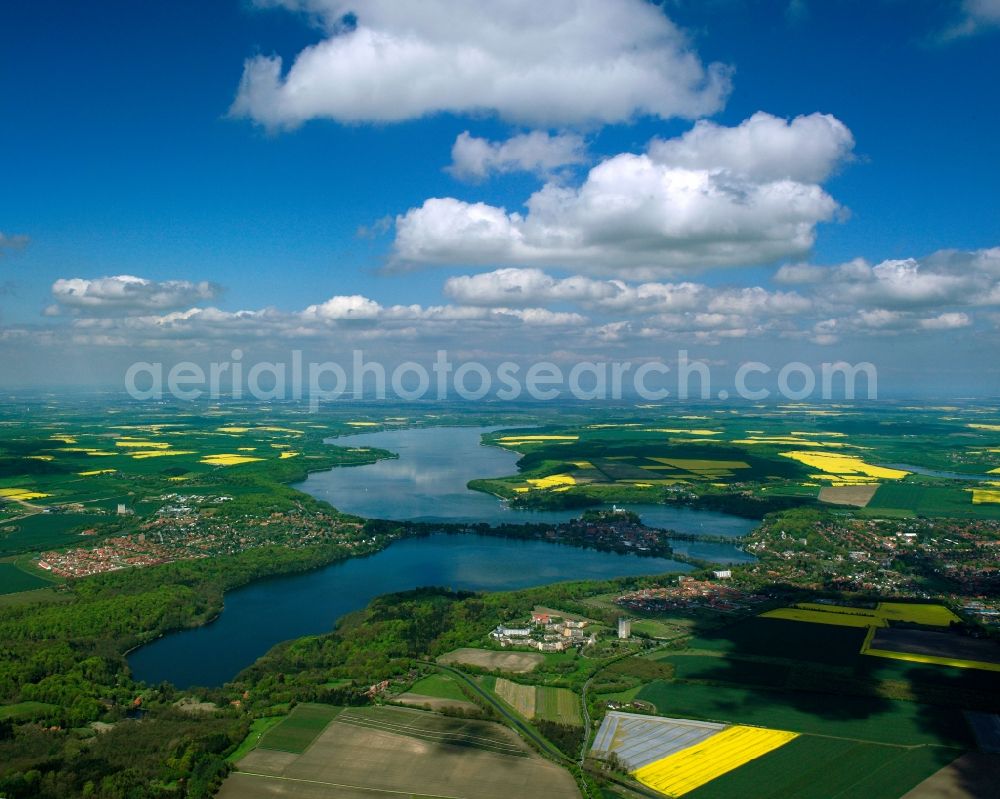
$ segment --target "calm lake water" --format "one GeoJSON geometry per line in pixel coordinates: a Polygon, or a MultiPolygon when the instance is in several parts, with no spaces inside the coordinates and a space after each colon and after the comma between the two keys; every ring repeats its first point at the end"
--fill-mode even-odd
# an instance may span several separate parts
{"type": "MultiPolygon", "coordinates": [[[[397,542],[372,556],[347,560],[304,574],[262,580],[226,595],[224,612],[210,625],[171,634],[135,651],[128,659],[135,678],[152,683],[168,680],[180,687],[223,684],[281,640],[330,631],[339,616],[360,609],[377,595],[431,585],[470,590],[507,590],[573,579],[597,579],[690,570],[677,561],[587,550],[538,541],[525,541],[467,534],[439,535],[397,542]]],[[[400,520],[492,522],[565,521],[580,512],[531,512],[511,509],[494,497],[465,488],[471,478],[515,474],[518,456],[500,448],[480,446],[480,434],[489,428],[432,428],[362,434],[333,440],[338,446],[375,447],[398,452],[400,457],[364,466],[339,468],[310,475],[298,488],[347,512],[365,516],[400,520]]],[[[737,538],[749,532],[755,522],[730,515],[694,509],[653,505],[632,505],[647,524],[687,533],[700,533],[737,538]]],[[[753,560],[731,543],[675,542],[677,552],[722,563],[753,560]]]]}
{"type": "Polygon", "coordinates": [[[672,560],[600,552],[544,542],[515,540],[469,534],[453,535],[438,534],[427,537],[400,541],[373,555],[339,562],[311,572],[259,581],[225,595],[225,611],[210,625],[170,634],[134,652],[128,659],[135,678],[151,683],[167,680],[182,688],[192,685],[222,685],[280,641],[331,630],[337,618],[361,608],[378,595],[431,585],[470,590],[507,590],[573,579],[607,579],[611,577],[685,571],[690,567],[672,560]]]}
{"type": "Polygon", "coordinates": [[[966,474],[948,471],[937,470],[933,469],[905,464],[888,464],[887,468],[899,469],[927,476],[949,479],[968,481],[987,481],[996,479],[996,475],[986,475],[966,474]]]}
{"type": "MultiPolygon", "coordinates": [[[[500,477],[516,473],[517,454],[501,448],[481,445],[481,434],[495,428],[444,427],[377,432],[330,439],[337,446],[386,449],[399,454],[399,458],[380,461],[374,464],[313,473],[296,488],[329,502],[342,511],[366,517],[411,521],[484,522],[494,523],[551,522],[565,521],[580,515],[581,511],[531,511],[514,509],[491,495],[467,489],[468,481],[476,477],[500,477]]],[[[708,534],[736,538],[746,535],[758,522],[727,514],[676,506],[644,504],[625,506],[637,512],[646,524],[686,533],[708,534]]]]}

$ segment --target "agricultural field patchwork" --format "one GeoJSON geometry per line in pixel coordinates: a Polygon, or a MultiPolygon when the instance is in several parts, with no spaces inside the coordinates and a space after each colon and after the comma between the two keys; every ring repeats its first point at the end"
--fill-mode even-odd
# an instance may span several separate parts
{"type": "Polygon", "coordinates": [[[580,697],[569,689],[546,686],[523,685],[503,678],[497,678],[494,688],[494,692],[521,715],[532,720],[537,719],[572,725],[582,725],[580,697]]]}
{"type": "Polygon", "coordinates": [[[535,754],[511,730],[494,723],[453,719],[430,712],[388,707],[348,708],[329,724],[303,755],[254,749],[237,764],[237,771],[228,777],[218,795],[224,799],[254,799],[266,797],[305,797],[309,799],[354,799],[360,797],[432,796],[477,799],[508,799],[519,796],[545,796],[554,799],[579,799],[578,789],[567,771],[535,754]]]}
{"type": "Polygon", "coordinates": [[[641,768],[633,774],[639,782],[667,796],[681,796],[725,774],[782,746],[796,738],[797,734],[784,731],[736,725],[725,729],[703,741],[641,768]]]}
{"type": "Polygon", "coordinates": [[[762,728],[704,722],[685,719],[656,717],[611,711],[606,715],[596,736],[590,752],[597,757],[615,756],[637,781],[667,796],[680,796],[732,770],[781,746],[797,737],[796,733],[762,728]]]}
{"type": "Polygon", "coordinates": [[[531,719],[535,718],[536,700],[536,687],[517,683],[502,678],[498,678],[493,689],[497,695],[524,717],[531,719]]]}
{"type": "Polygon", "coordinates": [[[873,609],[811,603],[799,603],[794,606],[772,610],[761,614],[761,618],[776,619],[814,624],[863,628],[867,631],[859,652],[865,655],[952,667],[1000,671],[1000,646],[990,639],[974,639],[951,632],[892,627],[899,623],[942,629],[960,623],[961,619],[944,606],[935,604],[882,602],[873,609]]]}
{"type": "Polygon", "coordinates": [[[605,716],[592,744],[591,753],[596,756],[616,755],[623,764],[633,772],[675,753],[701,742],[725,729],[724,724],[609,711],[605,716]]]}
{"type": "Polygon", "coordinates": [[[789,451],[780,453],[782,457],[790,458],[820,472],[810,475],[811,479],[829,481],[831,485],[838,486],[857,484],[869,484],[878,480],[900,480],[910,473],[900,469],[881,467],[865,462],[860,456],[834,452],[808,451],[789,451]]]}
{"type": "Polygon", "coordinates": [[[993,425],[969,423],[959,407],[946,416],[932,408],[884,409],[878,413],[844,405],[843,411],[796,405],[735,411],[711,408],[706,413],[628,421],[545,427],[521,431],[509,428],[484,436],[484,443],[515,450],[522,455],[516,476],[476,480],[472,487],[534,506],[562,505],[579,496],[602,501],[661,501],[679,493],[700,496],[747,490],[755,498],[795,497],[814,502],[889,512],[895,516],[1000,518],[999,491],[991,475],[1000,474],[1000,450],[993,425]],[[980,484],[966,482],[977,476],[980,484]]]}
{"type": "Polygon", "coordinates": [[[298,705],[281,722],[267,730],[263,735],[258,746],[264,749],[295,753],[302,753],[341,711],[339,707],[328,705],[307,703],[298,705]]]}

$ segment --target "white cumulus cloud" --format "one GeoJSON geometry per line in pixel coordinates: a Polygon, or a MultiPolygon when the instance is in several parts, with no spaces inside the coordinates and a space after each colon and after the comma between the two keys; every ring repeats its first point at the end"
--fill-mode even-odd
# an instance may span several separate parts
{"type": "Polygon", "coordinates": [[[817,113],[786,120],[758,111],[736,127],[727,127],[705,120],[698,121],[693,128],[681,136],[670,140],[654,140],[649,147],[649,155],[658,162],[670,166],[692,169],[723,170],[758,181],[792,180],[804,183],[820,183],[850,156],[854,143],[853,135],[841,121],[830,115],[817,113]]]}
{"type": "Polygon", "coordinates": [[[85,310],[89,313],[116,312],[132,312],[178,308],[217,297],[221,292],[221,286],[207,281],[195,282],[176,280],[158,282],[130,275],[121,275],[94,279],[74,278],[56,280],[51,289],[53,297],[59,307],[78,311],[85,310]]]}
{"type": "Polygon", "coordinates": [[[543,131],[535,131],[514,136],[504,141],[496,142],[473,136],[467,130],[457,137],[452,149],[452,164],[446,169],[454,176],[462,180],[481,180],[494,173],[529,172],[545,177],[550,176],[562,167],[586,163],[587,159],[586,144],[581,136],[570,133],[551,135],[543,131]]]}
{"type": "Polygon", "coordinates": [[[947,312],[934,317],[923,319],[919,322],[920,327],[926,330],[949,330],[962,328],[970,326],[972,322],[970,318],[966,313],[958,312],[947,312]]]}
{"type": "Polygon", "coordinates": [[[665,164],[646,154],[622,153],[593,167],[580,187],[571,187],[549,182],[526,201],[526,214],[478,202],[471,203],[453,198],[432,198],[396,218],[395,259],[409,264],[554,265],[596,273],[648,277],[720,266],[758,264],[808,253],[814,242],[817,225],[834,217],[840,206],[818,184],[783,178],[763,179],[729,169],[728,161],[711,168],[704,165],[717,156],[707,152],[702,167],[684,167],[665,164]]]}
{"type": "Polygon", "coordinates": [[[719,64],[704,66],[685,36],[657,6],[644,0],[495,0],[489,4],[456,0],[270,0],[258,3],[303,11],[323,23],[325,39],[301,51],[286,71],[281,57],[259,55],[247,60],[232,112],[273,128],[292,128],[310,119],[329,118],[344,122],[392,122],[438,113],[494,113],[507,120],[539,127],[622,122],[641,115],[696,118],[718,111],[729,92],[729,69],[719,64]]]}

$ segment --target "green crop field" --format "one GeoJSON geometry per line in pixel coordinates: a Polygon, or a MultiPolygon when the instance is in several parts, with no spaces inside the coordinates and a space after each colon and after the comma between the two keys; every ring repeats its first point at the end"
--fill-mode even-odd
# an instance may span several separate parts
{"type": "Polygon", "coordinates": [[[686,795],[687,799],[726,799],[751,796],[755,799],[829,799],[833,797],[860,799],[897,799],[914,786],[961,754],[960,750],[941,747],[908,748],[804,735],[787,744],[716,779],[686,795]]]}
{"type": "Polygon", "coordinates": [[[840,666],[852,666],[857,663],[865,634],[865,629],[811,624],[781,619],[751,618],[718,631],[691,638],[689,648],[737,654],[783,658],[840,666]]]}
{"type": "Polygon", "coordinates": [[[677,679],[731,682],[750,686],[771,687],[780,687],[784,686],[793,667],[789,665],[704,655],[671,655],[656,659],[660,662],[673,664],[677,679]]]}
{"type": "Polygon", "coordinates": [[[278,724],[265,732],[260,740],[259,748],[295,753],[302,753],[340,712],[342,708],[329,705],[315,704],[302,704],[295,707],[292,712],[278,724]]]}
{"type": "Polygon", "coordinates": [[[464,701],[468,701],[456,681],[447,675],[434,673],[417,681],[410,689],[411,693],[432,697],[464,701]]]}
{"type": "Polygon", "coordinates": [[[8,562],[0,562],[0,594],[9,594],[51,586],[52,583],[42,578],[19,569],[15,564],[8,562]]]}
{"type": "Polygon", "coordinates": [[[49,514],[37,513],[14,521],[0,522],[0,557],[21,552],[48,549],[76,543],[83,545],[88,540],[76,534],[81,530],[110,521],[112,517],[92,514],[49,514]]]}
{"type": "Polygon", "coordinates": [[[582,725],[580,702],[579,696],[568,689],[547,687],[536,687],[535,712],[535,717],[541,719],[563,724],[582,725]]]}
{"type": "Polygon", "coordinates": [[[993,503],[973,504],[970,492],[963,486],[946,487],[905,483],[901,484],[882,484],[868,505],[868,509],[873,512],[889,509],[911,510],[919,515],[933,517],[939,516],[985,518],[996,518],[1000,512],[1000,505],[993,503]]]}
{"type": "Polygon", "coordinates": [[[908,684],[917,697],[924,688],[945,689],[954,692],[956,701],[962,691],[988,693],[1000,690],[1000,674],[988,672],[890,660],[862,655],[861,649],[865,633],[863,629],[759,617],[745,620],[720,630],[691,638],[688,646],[695,654],[699,651],[715,652],[722,656],[662,654],[657,658],[675,665],[677,678],[714,681],[761,687],[782,687],[798,680],[798,686],[811,671],[815,677],[828,670],[835,670],[838,676],[863,682],[873,686],[880,680],[908,684]]]}
{"type": "Polygon", "coordinates": [[[963,747],[972,745],[971,733],[961,712],[958,708],[924,705],[913,702],[806,692],[778,692],[729,686],[656,681],[645,685],[637,698],[654,703],[659,714],[674,717],[743,723],[799,732],[850,738],[867,741],[909,745],[930,744],[963,747]]]}
{"type": "Polygon", "coordinates": [[[258,746],[264,734],[269,730],[284,720],[282,717],[266,717],[255,719],[251,724],[250,729],[246,737],[240,744],[226,759],[228,763],[235,763],[237,762],[258,746]]]}

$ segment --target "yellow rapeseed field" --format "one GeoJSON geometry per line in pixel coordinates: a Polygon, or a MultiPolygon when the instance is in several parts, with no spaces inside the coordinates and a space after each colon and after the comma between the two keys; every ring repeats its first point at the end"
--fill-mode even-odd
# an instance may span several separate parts
{"type": "Polygon", "coordinates": [[[95,470],[80,472],[77,474],[80,476],[85,476],[85,477],[111,473],[114,473],[118,470],[112,469],[98,469],[100,470],[95,470]]]}
{"type": "Polygon", "coordinates": [[[834,475],[836,479],[844,480],[857,475],[862,475],[877,479],[896,480],[907,476],[909,472],[902,470],[876,466],[864,462],[860,457],[837,452],[801,451],[797,450],[779,453],[784,457],[790,458],[813,468],[818,469],[827,475],[834,475]]]}
{"type": "Polygon", "coordinates": [[[190,455],[197,454],[193,451],[173,450],[165,450],[160,449],[156,450],[147,450],[130,452],[129,455],[135,459],[143,459],[159,457],[190,455]]]}
{"type": "Polygon", "coordinates": [[[684,434],[696,436],[708,436],[721,435],[723,431],[716,431],[705,429],[691,429],[669,428],[650,428],[645,432],[655,432],[675,434],[684,434]]]}
{"type": "Polygon", "coordinates": [[[1000,432],[1000,425],[992,424],[970,423],[966,425],[973,429],[989,431],[996,432],[1000,432]]]}
{"type": "Polygon", "coordinates": [[[234,426],[226,426],[217,428],[217,432],[236,434],[244,433],[248,432],[250,428],[246,427],[234,426]]]}
{"type": "Polygon", "coordinates": [[[199,461],[203,464],[217,466],[230,466],[263,460],[261,458],[236,454],[222,454],[207,455],[199,461]]]}
{"type": "Polygon", "coordinates": [[[799,736],[794,732],[736,725],[725,729],[703,741],[645,766],[634,772],[633,776],[641,783],[670,797],[679,797],[731,771],[784,745],[799,736]]]}
{"type": "Polygon", "coordinates": [[[544,489],[553,488],[559,486],[571,486],[576,484],[576,480],[572,476],[564,474],[559,474],[541,478],[527,479],[527,482],[536,489],[544,489]]]}
{"type": "Polygon", "coordinates": [[[994,489],[966,489],[972,492],[972,504],[996,503],[1000,503],[1000,490],[994,489]]]}
{"type": "Polygon", "coordinates": [[[287,459],[296,457],[301,453],[294,451],[286,451],[281,451],[279,459],[287,459]]]}
{"type": "Polygon", "coordinates": [[[51,494],[20,488],[0,488],[0,498],[23,502],[47,497],[51,494]]]}
{"type": "Polygon", "coordinates": [[[346,424],[353,427],[375,427],[379,426],[379,422],[367,421],[347,421],[346,424]]]}
{"type": "Polygon", "coordinates": [[[123,448],[132,448],[150,450],[158,449],[160,450],[170,448],[170,443],[166,442],[157,442],[133,439],[122,439],[115,441],[115,446],[123,448]]]}

